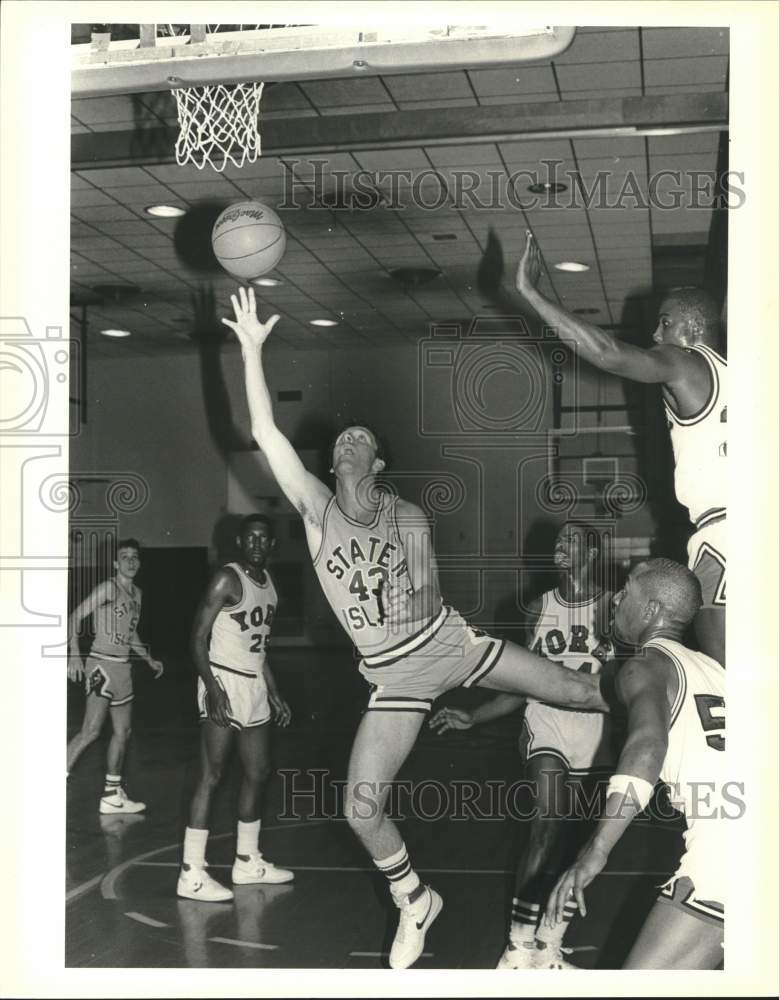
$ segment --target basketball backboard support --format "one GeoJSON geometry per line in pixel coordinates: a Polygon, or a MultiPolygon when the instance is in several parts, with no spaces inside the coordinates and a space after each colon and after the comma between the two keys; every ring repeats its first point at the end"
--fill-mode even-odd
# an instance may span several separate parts
{"type": "Polygon", "coordinates": [[[188,25],[189,33],[179,35],[157,30],[174,26],[138,25],[138,38],[112,41],[109,32],[94,33],[90,43],[72,45],[72,96],[83,97],[158,91],[220,83],[272,82],[367,75],[409,73],[467,67],[488,67],[554,58],[569,48],[576,30],[572,27],[549,27],[457,26],[359,29],[339,28],[335,30],[317,26],[249,26],[247,31],[213,31],[220,25],[188,25]]]}

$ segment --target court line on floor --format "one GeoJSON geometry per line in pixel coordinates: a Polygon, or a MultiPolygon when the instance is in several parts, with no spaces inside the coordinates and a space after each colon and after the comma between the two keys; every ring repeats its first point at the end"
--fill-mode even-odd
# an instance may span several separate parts
{"type": "MultiPolygon", "coordinates": [[[[105,874],[100,883],[101,894],[105,900],[118,900],[115,887],[118,880],[128,868],[168,851],[181,849],[181,840],[149,851],[126,860],[105,874]]],[[[287,823],[264,827],[266,832],[277,830],[286,830],[325,824],[331,822],[328,818],[323,820],[303,821],[296,823],[287,823]]],[[[210,841],[234,836],[234,831],[230,830],[222,833],[209,836],[210,841]]],[[[170,866],[179,867],[178,862],[171,862],[170,866]]]]}
{"type": "MultiPolygon", "coordinates": [[[[66,893],[66,904],[73,902],[102,883],[111,876],[120,874],[128,867],[136,863],[141,863],[141,859],[152,857],[156,854],[181,847],[181,841],[137,856],[122,863],[115,868],[100,874],[74,887],[66,893]]],[[[266,831],[300,828],[306,826],[317,826],[332,822],[330,818],[305,821],[279,824],[265,827],[266,831]]],[[[222,833],[213,835],[208,839],[213,840],[234,835],[232,830],[222,833]]],[[[118,899],[114,892],[111,896],[103,893],[104,898],[113,899],[118,899]]],[[[116,881],[116,877],[109,885],[112,891],[116,881]]]]}
{"type": "Polygon", "coordinates": [[[129,911],[124,913],[125,916],[137,921],[156,928],[168,927],[170,925],[164,922],[159,921],[144,914],[134,911],[129,911]]]}
{"type": "Polygon", "coordinates": [[[102,873],[75,887],[66,893],[66,904],[76,899],[98,885],[104,877],[104,873],[102,873]]]}
{"type": "Polygon", "coordinates": [[[279,945],[272,945],[256,942],[252,942],[226,938],[222,937],[212,937],[208,939],[213,942],[235,946],[246,947],[261,950],[278,950],[279,945]]]}
{"type": "MultiPolygon", "coordinates": [[[[515,869],[470,869],[448,868],[430,868],[415,866],[415,871],[426,874],[479,875],[515,875],[515,869]]],[[[350,866],[326,866],[286,865],[291,871],[344,873],[342,872],[374,873],[378,870],[374,867],[350,866]]],[[[600,872],[599,877],[612,875],[621,876],[667,877],[666,872],[616,871],[600,872]]],[[[178,862],[136,861],[137,865],[143,867],[179,867],[178,862]]],[[[233,864],[209,863],[209,869],[231,869],[233,864]]]]}
{"type": "MultiPolygon", "coordinates": [[[[386,952],[358,951],[353,951],[348,953],[348,957],[356,957],[375,958],[388,957],[390,953],[386,952]]],[[[430,958],[434,957],[434,953],[423,952],[419,957],[422,958],[430,958]]]]}

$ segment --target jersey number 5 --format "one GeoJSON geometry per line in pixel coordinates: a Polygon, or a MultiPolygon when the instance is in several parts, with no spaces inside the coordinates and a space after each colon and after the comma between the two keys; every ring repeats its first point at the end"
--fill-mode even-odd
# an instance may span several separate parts
{"type": "Polygon", "coordinates": [[[720,751],[725,751],[725,736],[721,733],[713,733],[714,730],[724,730],[725,725],[724,710],[725,703],[723,698],[719,696],[699,694],[695,696],[696,707],[704,732],[713,734],[706,737],[707,744],[713,749],[720,751]],[[714,709],[722,709],[717,715],[712,714],[714,709]]]}

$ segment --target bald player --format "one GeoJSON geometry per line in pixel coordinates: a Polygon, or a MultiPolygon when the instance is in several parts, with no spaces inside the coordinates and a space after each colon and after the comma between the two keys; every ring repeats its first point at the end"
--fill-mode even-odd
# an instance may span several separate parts
{"type": "Polygon", "coordinates": [[[703,602],[694,622],[697,643],[701,650],[725,666],[725,630],[727,451],[727,363],[720,351],[720,318],[715,303],[705,291],[692,288],[672,291],[661,305],[652,348],[645,349],[626,344],[597,327],[583,322],[547,299],[537,290],[542,262],[534,237],[528,232],[525,250],[517,268],[516,288],[547,325],[554,327],[561,338],[571,343],[582,357],[603,371],[638,382],[661,384],[675,460],[675,484],[677,497],[687,508],[695,530],[688,544],[688,565],[700,580],[703,602]]]}
{"type": "Polygon", "coordinates": [[[615,601],[614,627],[616,635],[637,649],[616,676],[616,694],[627,709],[627,738],[609,786],[604,814],[574,865],[560,878],[550,898],[544,919],[552,926],[564,919],[566,909],[574,900],[583,916],[586,912],[584,890],[605,867],[610,853],[633,819],[648,804],[658,778],[670,786],[671,802],[686,815],[685,850],[678,869],[662,889],[622,968],[635,969],[715,969],[722,960],[725,885],[728,857],[723,828],[725,821],[725,673],[714,659],[685,648],[681,639],[701,604],[700,582],[690,570],[668,559],[652,559],[635,567],[615,601]]]}

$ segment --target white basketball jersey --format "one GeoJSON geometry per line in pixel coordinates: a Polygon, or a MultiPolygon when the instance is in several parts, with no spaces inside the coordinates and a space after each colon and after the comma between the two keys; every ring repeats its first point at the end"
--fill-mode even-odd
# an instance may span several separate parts
{"type": "Polygon", "coordinates": [[[265,570],[265,583],[261,585],[250,578],[238,563],[230,563],[226,565],[234,570],[240,581],[242,589],[242,598],[236,605],[224,607],[217,616],[212,627],[209,649],[209,660],[215,665],[256,676],[260,673],[265,660],[266,648],[277,605],[277,594],[269,573],[265,570]]]}
{"type": "Polygon", "coordinates": [[[681,418],[665,403],[675,461],[675,487],[678,501],[688,507],[690,518],[698,530],[712,519],[725,515],[727,503],[727,363],[717,352],[703,345],[697,345],[689,349],[703,355],[710,369],[712,382],[711,396],[700,413],[688,418],[681,418]]]}
{"type": "Polygon", "coordinates": [[[398,625],[388,622],[382,595],[388,579],[397,586],[412,590],[401,532],[397,519],[397,497],[383,496],[371,522],[364,525],[342,512],[334,496],[329,502],[324,514],[322,543],[313,564],[324,593],[339,621],[363,656],[370,657],[395,649],[410,652],[415,644],[411,641],[430,623],[424,622],[409,622],[398,625]]]}
{"type": "Polygon", "coordinates": [[[674,664],[678,678],[678,691],[672,707],[668,747],[659,778],[670,786],[672,803],[691,820],[710,814],[715,808],[728,777],[725,770],[725,671],[714,659],[690,650],[678,642],[663,637],[649,641],[644,648],[656,648],[666,654],[674,664]]]}
{"type": "Polygon", "coordinates": [[[558,588],[545,593],[542,598],[542,609],[535,627],[530,648],[533,652],[571,669],[594,674],[599,672],[603,661],[612,654],[611,642],[598,634],[597,614],[602,594],[585,601],[565,601],[558,588]]]}

